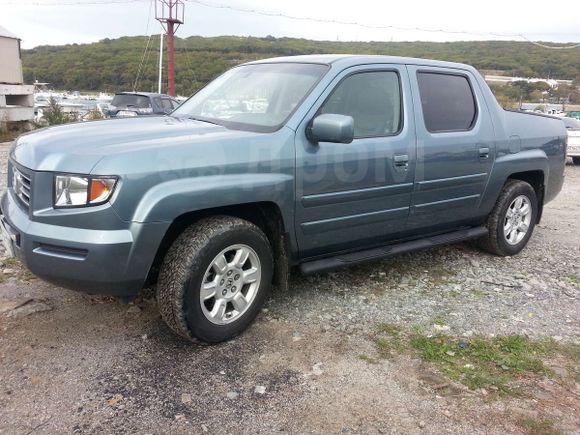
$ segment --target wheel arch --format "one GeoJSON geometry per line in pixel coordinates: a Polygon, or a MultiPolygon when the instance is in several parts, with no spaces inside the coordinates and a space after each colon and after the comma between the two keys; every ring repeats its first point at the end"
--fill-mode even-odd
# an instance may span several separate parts
{"type": "Polygon", "coordinates": [[[506,181],[506,183],[510,180],[518,180],[526,182],[532,186],[536,194],[538,207],[538,212],[536,220],[536,224],[540,222],[543,211],[545,190],[545,173],[541,170],[529,170],[531,171],[518,172],[511,174],[506,181]]]}
{"type": "Polygon", "coordinates": [[[261,229],[266,235],[272,247],[272,252],[274,260],[274,284],[284,290],[287,289],[290,264],[290,253],[288,229],[285,225],[281,209],[276,203],[266,201],[262,202],[246,203],[190,211],[177,216],[172,222],[159,245],[154,259],[147,276],[146,285],[151,285],[157,281],[159,269],[168,250],[177,237],[188,227],[199,220],[212,216],[222,215],[236,217],[249,221],[261,229]]]}

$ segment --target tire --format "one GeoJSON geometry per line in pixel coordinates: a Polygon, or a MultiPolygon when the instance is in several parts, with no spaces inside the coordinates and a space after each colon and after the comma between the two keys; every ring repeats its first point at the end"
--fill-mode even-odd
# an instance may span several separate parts
{"type": "MultiPolygon", "coordinates": [[[[488,229],[488,235],[479,240],[479,246],[486,251],[499,256],[509,256],[517,254],[526,246],[532,234],[536,223],[538,206],[536,193],[532,186],[524,181],[516,180],[510,180],[505,185],[492,211],[488,217],[486,225],[488,229]],[[514,213],[517,207],[516,200],[522,198],[522,210],[524,210],[525,202],[527,200],[530,212],[529,217],[518,217],[518,213],[514,213]],[[523,235],[519,229],[526,227],[514,224],[521,221],[527,222],[527,230],[523,235]],[[510,216],[516,215],[515,221],[509,222],[508,209],[510,216]],[[509,229],[509,235],[504,230],[505,228],[509,229]],[[514,236],[514,227],[516,233],[514,236]]],[[[519,215],[524,215],[520,211],[519,215]]]]}
{"type": "Polygon", "coordinates": [[[161,267],[157,288],[157,301],[162,318],[175,333],[194,342],[216,343],[230,339],[245,330],[257,315],[271,288],[273,269],[272,250],[267,237],[256,225],[242,219],[226,216],[216,216],[201,220],[183,231],[168,250],[161,267]],[[243,257],[247,252],[247,259],[242,265],[243,257]],[[204,290],[202,302],[202,286],[209,288],[204,290]],[[240,295],[244,296],[245,306],[240,295]]]}
{"type": "Polygon", "coordinates": [[[580,157],[572,157],[572,158],[574,165],[580,165],[580,157]]]}

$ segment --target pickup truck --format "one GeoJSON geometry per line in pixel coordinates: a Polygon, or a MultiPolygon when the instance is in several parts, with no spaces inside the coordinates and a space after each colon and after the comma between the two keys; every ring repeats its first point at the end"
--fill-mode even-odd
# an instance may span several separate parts
{"type": "Polygon", "coordinates": [[[168,116],[107,120],[52,127],[18,137],[9,153],[8,188],[1,200],[1,224],[4,243],[35,275],[63,287],[126,298],[136,297],[144,286],[155,285],[160,314],[174,332],[192,341],[221,342],[242,332],[257,315],[272,285],[286,287],[289,272],[293,267],[307,274],[474,238],[488,252],[501,256],[515,255],[525,247],[541,217],[544,205],[557,195],[563,185],[567,134],[561,119],[503,110],[478,72],[468,65],[419,59],[379,56],[316,55],[280,58],[251,62],[231,69],[201,89],[168,116]]]}

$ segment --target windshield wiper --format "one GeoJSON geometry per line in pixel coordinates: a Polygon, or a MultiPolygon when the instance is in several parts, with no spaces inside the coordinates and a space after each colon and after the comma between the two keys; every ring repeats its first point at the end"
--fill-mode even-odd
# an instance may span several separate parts
{"type": "Polygon", "coordinates": [[[209,123],[215,125],[220,125],[220,126],[222,125],[214,121],[209,120],[205,118],[198,117],[192,116],[188,116],[188,119],[194,120],[202,122],[209,123]]]}

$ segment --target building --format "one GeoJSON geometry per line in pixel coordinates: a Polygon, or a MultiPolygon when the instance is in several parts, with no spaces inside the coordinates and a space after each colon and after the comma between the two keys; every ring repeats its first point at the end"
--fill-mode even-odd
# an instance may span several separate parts
{"type": "Polygon", "coordinates": [[[552,88],[556,88],[560,85],[573,85],[573,80],[561,80],[541,78],[534,78],[514,77],[495,75],[485,75],[484,78],[487,83],[491,83],[500,85],[504,85],[520,81],[524,81],[530,83],[544,82],[552,88]]]}
{"type": "Polygon", "coordinates": [[[4,28],[0,26],[0,127],[6,127],[7,123],[26,122],[31,121],[34,117],[34,97],[33,99],[34,85],[23,85],[23,77],[20,46],[20,39],[16,36],[4,28]]]}

